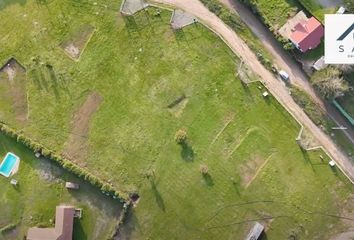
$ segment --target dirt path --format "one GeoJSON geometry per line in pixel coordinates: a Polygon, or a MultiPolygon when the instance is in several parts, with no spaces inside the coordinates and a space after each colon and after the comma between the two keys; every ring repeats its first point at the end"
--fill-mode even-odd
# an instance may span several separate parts
{"type": "Polygon", "coordinates": [[[68,158],[74,161],[81,166],[85,166],[85,161],[87,156],[88,148],[88,139],[89,130],[91,119],[95,113],[99,108],[104,98],[97,92],[91,92],[88,96],[84,103],[78,108],[73,117],[72,122],[72,131],[64,147],[63,154],[68,158]]]}
{"type": "Polygon", "coordinates": [[[237,34],[215,15],[208,10],[202,3],[197,0],[154,0],[155,3],[165,4],[177,7],[196,16],[199,20],[222,38],[227,45],[231,48],[233,52],[241,58],[247,65],[251,67],[253,71],[261,77],[269,90],[273,95],[288,111],[292,115],[317,138],[318,142],[326,149],[329,154],[344,170],[349,177],[354,180],[354,165],[337,147],[329,137],[313,123],[298,105],[297,105],[289,94],[287,89],[258,61],[254,53],[250,50],[245,42],[237,36],[237,34]]]}

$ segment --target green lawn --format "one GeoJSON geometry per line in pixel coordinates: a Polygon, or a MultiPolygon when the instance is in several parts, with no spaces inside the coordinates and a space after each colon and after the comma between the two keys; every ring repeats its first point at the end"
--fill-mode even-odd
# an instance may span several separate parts
{"type": "Polygon", "coordinates": [[[2,207],[0,211],[0,229],[15,224],[15,228],[0,235],[0,239],[10,240],[11,239],[22,239],[29,226],[53,226],[53,221],[55,218],[55,207],[60,204],[70,205],[83,209],[83,218],[79,220],[75,220],[74,229],[74,239],[97,239],[97,236],[102,236],[102,239],[110,237],[113,232],[122,207],[120,203],[104,195],[96,189],[45,159],[37,159],[32,152],[27,149],[13,140],[0,134],[0,154],[1,160],[9,150],[20,157],[20,161],[19,172],[10,178],[0,177],[0,186],[1,192],[0,203],[2,207]],[[68,191],[64,186],[66,181],[71,181],[80,184],[80,190],[74,191],[68,191]],[[12,178],[18,180],[18,186],[14,187],[9,183],[12,178]]]}
{"type": "MultiPolygon", "coordinates": [[[[118,12],[120,1],[66,1],[52,0],[43,5],[38,1],[27,0],[24,4],[11,4],[0,10],[0,18],[4,20],[0,29],[0,62],[6,62],[11,55],[27,67],[28,120],[24,123],[17,120],[9,99],[1,99],[0,114],[2,120],[40,142],[58,152],[65,152],[68,147],[77,147],[83,159],[72,159],[104,180],[112,182],[117,189],[139,192],[140,200],[129,216],[121,235],[135,239],[243,239],[250,226],[250,221],[257,219],[267,226],[267,239],[286,239],[293,236],[303,239],[326,239],[348,227],[338,218],[326,215],[338,215],[347,211],[346,206],[337,204],[345,201],[351,193],[351,186],[338,170],[331,170],[326,159],[322,162],[319,157],[322,152],[303,153],[294,141],[300,128],[286,111],[271,97],[264,99],[261,94],[265,89],[259,83],[244,87],[235,76],[235,68],[239,61],[219,38],[198,23],[174,34],[169,26],[170,12],[162,11],[161,16],[155,16],[156,10],[152,8],[129,19],[123,19],[118,12]],[[95,30],[78,63],[69,58],[59,45],[76,30],[85,25],[95,26],[95,30]],[[174,142],[175,131],[186,127],[188,135],[188,143],[182,147],[174,142]],[[208,165],[209,174],[204,176],[200,172],[200,164],[208,165]],[[167,107],[182,96],[187,97],[172,108],[167,107]],[[101,96],[103,100],[95,102],[92,94],[101,96]]],[[[2,79],[6,80],[6,75],[2,74],[2,79]]]]}

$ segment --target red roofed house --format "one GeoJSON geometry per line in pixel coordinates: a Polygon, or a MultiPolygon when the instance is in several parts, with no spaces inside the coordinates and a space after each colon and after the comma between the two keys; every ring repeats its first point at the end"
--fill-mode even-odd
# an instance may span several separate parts
{"type": "Polygon", "coordinates": [[[306,21],[304,21],[297,23],[293,29],[291,34],[290,39],[292,42],[300,51],[305,52],[312,49],[316,48],[321,42],[322,37],[323,39],[324,33],[324,28],[320,22],[316,19],[316,18],[312,17],[306,21]]]}

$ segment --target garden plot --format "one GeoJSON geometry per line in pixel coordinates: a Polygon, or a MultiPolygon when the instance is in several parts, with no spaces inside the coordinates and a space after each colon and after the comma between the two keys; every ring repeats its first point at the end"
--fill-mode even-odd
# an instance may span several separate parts
{"type": "Polygon", "coordinates": [[[91,38],[95,31],[95,27],[87,24],[81,26],[75,31],[60,45],[63,50],[74,60],[78,60],[80,56],[83,52],[90,39],[91,38]]]}
{"type": "Polygon", "coordinates": [[[72,130],[69,136],[69,138],[65,145],[64,150],[64,154],[70,159],[80,164],[83,164],[83,162],[86,158],[87,154],[88,142],[87,142],[89,131],[90,123],[92,118],[95,113],[99,108],[103,100],[103,98],[100,94],[96,92],[91,92],[88,96],[85,101],[75,113],[72,120],[72,130]]]}
{"type": "Polygon", "coordinates": [[[0,99],[0,106],[4,103],[3,109],[8,113],[13,113],[15,120],[16,120],[22,123],[26,122],[27,118],[28,109],[27,108],[26,75],[26,71],[24,67],[19,64],[13,57],[0,69],[0,88],[1,92],[0,99]]]}

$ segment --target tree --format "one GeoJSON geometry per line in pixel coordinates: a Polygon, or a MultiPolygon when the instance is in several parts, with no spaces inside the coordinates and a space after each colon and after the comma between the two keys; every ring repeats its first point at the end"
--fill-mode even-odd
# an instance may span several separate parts
{"type": "Polygon", "coordinates": [[[354,71],[354,65],[348,64],[339,64],[334,66],[339,69],[341,71],[346,74],[348,74],[354,71]]]}
{"type": "Polygon", "coordinates": [[[333,99],[337,97],[341,96],[346,92],[347,92],[349,88],[347,82],[345,82],[341,76],[342,72],[336,68],[332,67],[328,67],[320,71],[315,72],[313,76],[311,77],[311,81],[314,86],[320,93],[324,98],[329,99],[333,99]]]}
{"type": "Polygon", "coordinates": [[[186,129],[182,128],[183,129],[180,129],[176,132],[175,137],[175,141],[179,144],[185,144],[187,140],[187,133],[186,129]]]}
{"type": "Polygon", "coordinates": [[[345,6],[348,12],[353,13],[354,13],[354,1],[352,0],[344,0],[345,6]]]}

